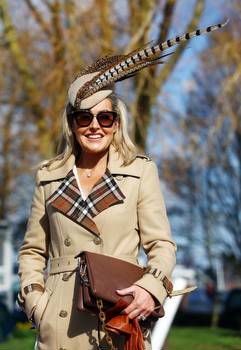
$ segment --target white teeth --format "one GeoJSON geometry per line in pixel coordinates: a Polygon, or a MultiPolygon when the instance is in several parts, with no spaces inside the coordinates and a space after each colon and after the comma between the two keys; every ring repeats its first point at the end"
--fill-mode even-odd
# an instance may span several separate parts
{"type": "Polygon", "coordinates": [[[100,138],[103,136],[96,134],[92,134],[94,135],[87,135],[88,138],[92,138],[95,139],[100,138]]]}

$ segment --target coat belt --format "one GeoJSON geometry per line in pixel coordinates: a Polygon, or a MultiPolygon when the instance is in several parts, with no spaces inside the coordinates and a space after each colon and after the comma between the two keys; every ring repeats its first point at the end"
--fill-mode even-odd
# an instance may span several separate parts
{"type": "Polygon", "coordinates": [[[78,259],[73,256],[62,256],[64,257],[55,258],[51,258],[50,261],[50,269],[49,273],[52,274],[60,273],[65,272],[77,270],[78,266],[78,259]]]}

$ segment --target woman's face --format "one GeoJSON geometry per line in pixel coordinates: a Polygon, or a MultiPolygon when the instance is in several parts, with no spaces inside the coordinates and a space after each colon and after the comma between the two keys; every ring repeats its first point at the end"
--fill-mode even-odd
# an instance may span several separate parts
{"type": "MultiPolygon", "coordinates": [[[[106,151],[110,145],[112,141],[114,134],[118,128],[119,125],[116,119],[111,127],[102,127],[98,122],[97,118],[93,118],[93,119],[90,125],[86,127],[79,127],[74,119],[73,127],[73,131],[75,135],[76,139],[79,144],[81,148],[82,152],[94,154],[98,153],[102,153],[106,151]]],[[[112,106],[111,101],[107,98],[102,101],[89,110],[95,117],[99,112],[104,111],[112,111],[112,106]]]]}

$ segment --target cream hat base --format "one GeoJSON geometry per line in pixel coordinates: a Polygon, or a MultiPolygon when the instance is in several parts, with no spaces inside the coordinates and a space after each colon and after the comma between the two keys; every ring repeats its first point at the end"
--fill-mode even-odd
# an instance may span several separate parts
{"type": "Polygon", "coordinates": [[[99,103],[109,96],[113,91],[111,90],[102,90],[95,93],[91,96],[87,98],[82,100],[79,107],[81,109],[89,109],[93,107],[97,104],[99,103]]]}
{"type": "MultiPolygon", "coordinates": [[[[80,109],[89,109],[91,108],[109,96],[113,91],[114,90],[111,90],[112,86],[110,86],[106,89],[103,89],[84,99],[83,99],[78,107],[80,109]]],[[[69,101],[74,108],[77,94],[79,90],[85,83],[89,81],[99,73],[100,72],[96,72],[92,73],[86,74],[77,78],[70,86],[68,92],[68,97],[69,101]]]]}

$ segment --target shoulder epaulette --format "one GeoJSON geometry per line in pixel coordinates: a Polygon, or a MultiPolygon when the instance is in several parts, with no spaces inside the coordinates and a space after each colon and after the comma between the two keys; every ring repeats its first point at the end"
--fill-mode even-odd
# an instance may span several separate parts
{"type": "Polygon", "coordinates": [[[39,168],[39,170],[42,170],[47,168],[49,166],[46,164],[42,164],[39,168]]]}
{"type": "Polygon", "coordinates": [[[150,159],[147,155],[143,154],[137,154],[136,158],[137,157],[138,158],[145,159],[147,161],[151,161],[151,157],[150,159]]]}

